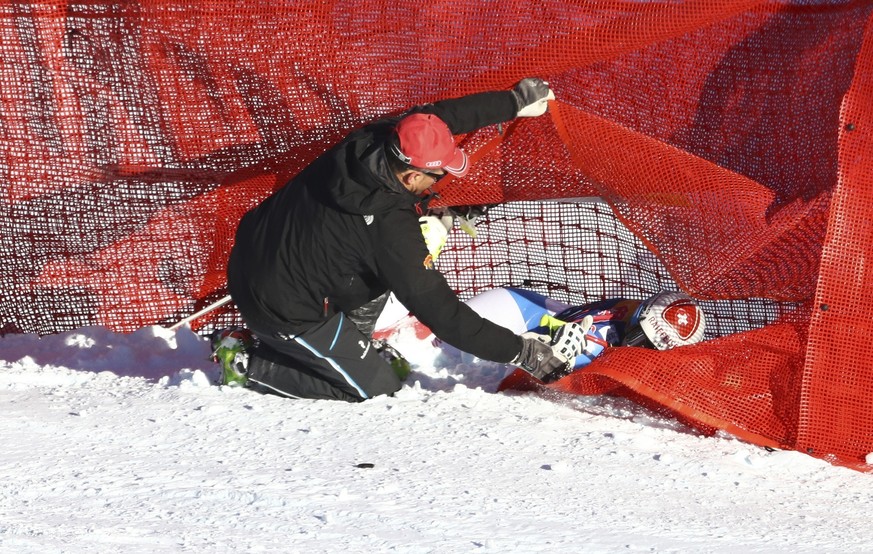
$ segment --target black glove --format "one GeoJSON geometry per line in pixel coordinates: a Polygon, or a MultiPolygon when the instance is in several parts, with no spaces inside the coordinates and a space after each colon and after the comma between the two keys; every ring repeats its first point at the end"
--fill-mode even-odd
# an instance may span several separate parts
{"type": "Polygon", "coordinates": [[[537,78],[525,78],[516,84],[512,91],[516,103],[517,117],[533,117],[541,115],[547,110],[548,104],[548,100],[554,100],[555,97],[547,82],[537,78]]]}
{"type": "Polygon", "coordinates": [[[579,323],[568,323],[559,327],[553,339],[548,336],[530,332],[522,334],[522,350],[512,363],[517,365],[545,383],[549,383],[569,374],[572,370],[572,361],[585,350],[587,343],[587,332],[593,322],[593,318],[589,314],[579,323]]]}
{"type": "Polygon", "coordinates": [[[520,336],[522,340],[522,347],[520,352],[511,363],[526,371],[538,379],[543,380],[556,371],[568,371],[569,360],[561,354],[556,353],[548,343],[549,339],[548,335],[539,335],[535,333],[525,333],[520,336]]]}

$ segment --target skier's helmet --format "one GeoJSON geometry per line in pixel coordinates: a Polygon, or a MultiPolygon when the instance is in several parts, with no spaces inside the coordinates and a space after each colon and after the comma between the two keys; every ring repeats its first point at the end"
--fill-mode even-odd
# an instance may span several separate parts
{"type": "Polygon", "coordinates": [[[698,305],[690,296],[679,292],[660,292],[641,303],[621,344],[628,346],[643,346],[660,350],[664,350],[696,343],[703,339],[705,327],[705,317],[698,305]]]}

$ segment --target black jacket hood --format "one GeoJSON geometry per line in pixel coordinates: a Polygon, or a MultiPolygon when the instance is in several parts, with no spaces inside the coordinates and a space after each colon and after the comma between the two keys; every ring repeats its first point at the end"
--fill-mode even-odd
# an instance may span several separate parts
{"type": "Polygon", "coordinates": [[[403,186],[388,166],[386,147],[387,139],[394,126],[390,121],[371,125],[351,134],[344,142],[343,148],[334,149],[331,154],[319,161],[319,182],[312,184],[316,187],[320,187],[334,205],[345,212],[362,215],[380,214],[398,207],[413,205],[421,199],[403,186]],[[325,171],[333,174],[324,180],[325,171]]]}

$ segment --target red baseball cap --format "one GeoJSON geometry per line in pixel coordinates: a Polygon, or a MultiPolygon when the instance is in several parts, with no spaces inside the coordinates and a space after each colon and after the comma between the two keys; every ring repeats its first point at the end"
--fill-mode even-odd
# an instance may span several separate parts
{"type": "Polygon", "coordinates": [[[438,117],[432,114],[416,113],[407,116],[400,120],[395,128],[396,140],[391,141],[391,150],[399,159],[408,165],[425,170],[432,169],[442,169],[451,174],[460,177],[467,173],[469,166],[466,154],[456,146],[453,135],[447,125],[438,117]]]}

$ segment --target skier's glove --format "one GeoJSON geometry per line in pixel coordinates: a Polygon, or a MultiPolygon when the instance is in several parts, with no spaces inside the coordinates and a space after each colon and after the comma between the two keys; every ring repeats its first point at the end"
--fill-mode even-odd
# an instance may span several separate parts
{"type": "Polygon", "coordinates": [[[547,82],[537,78],[525,78],[516,84],[512,90],[513,95],[516,103],[517,117],[533,117],[542,115],[546,112],[548,105],[548,100],[554,100],[555,97],[547,82]]]}
{"type": "Polygon", "coordinates": [[[521,335],[522,343],[521,351],[511,363],[526,371],[538,379],[543,380],[556,371],[567,371],[570,360],[554,350],[549,343],[550,339],[547,335],[541,335],[532,332],[528,332],[521,335]]]}
{"type": "Polygon", "coordinates": [[[542,382],[549,383],[555,381],[573,372],[573,367],[575,358],[584,352],[587,342],[587,331],[591,326],[593,322],[593,317],[589,314],[579,323],[574,322],[565,324],[558,327],[554,334],[552,341],[552,349],[559,355],[567,358],[569,362],[564,368],[560,368],[542,378],[542,382]]]}
{"type": "Polygon", "coordinates": [[[552,340],[548,335],[542,335],[532,332],[522,334],[522,350],[512,363],[523,369],[535,377],[545,382],[550,382],[570,373],[572,361],[583,352],[586,345],[586,331],[592,325],[588,315],[581,323],[569,323],[560,327],[552,340]]]}
{"type": "Polygon", "coordinates": [[[583,353],[587,344],[587,332],[591,327],[593,320],[592,315],[587,315],[579,322],[568,323],[557,328],[552,339],[552,348],[572,362],[578,356],[583,353]]]}

